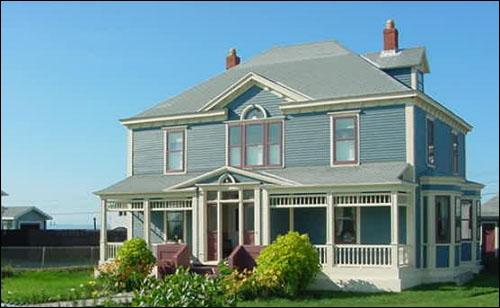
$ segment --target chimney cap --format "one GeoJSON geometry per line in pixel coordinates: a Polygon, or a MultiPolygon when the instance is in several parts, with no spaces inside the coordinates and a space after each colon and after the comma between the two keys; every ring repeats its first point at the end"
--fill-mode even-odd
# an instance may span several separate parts
{"type": "Polygon", "coordinates": [[[229,51],[229,55],[236,55],[236,49],[234,48],[230,48],[229,51]]]}
{"type": "Polygon", "coordinates": [[[386,29],[394,29],[395,27],[395,23],[393,19],[388,19],[386,22],[386,29]]]}

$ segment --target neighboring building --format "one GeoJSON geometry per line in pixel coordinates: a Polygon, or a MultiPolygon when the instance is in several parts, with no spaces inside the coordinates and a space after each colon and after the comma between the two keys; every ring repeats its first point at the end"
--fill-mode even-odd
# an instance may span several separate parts
{"type": "MultiPolygon", "coordinates": [[[[127,178],[96,193],[101,198],[102,221],[106,223],[108,211],[129,211],[129,237],[142,237],[151,245],[168,241],[184,241],[189,245],[196,263],[215,265],[240,244],[268,245],[280,234],[293,230],[308,234],[317,249],[323,270],[314,287],[323,289],[382,290],[398,291],[421,283],[465,280],[480,270],[480,241],[477,214],[483,185],[468,180],[466,176],[465,135],[473,129],[466,121],[424,93],[424,76],[429,70],[425,48],[399,49],[398,34],[392,21],[388,21],[384,33],[384,51],[362,55],[355,54],[335,41],[272,48],[242,64],[234,49],[227,55],[225,72],[135,116],[121,121],[128,131],[127,178]]],[[[104,229],[101,235],[101,261],[111,258],[120,244],[108,243],[104,229]]]]}
{"type": "Polygon", "coordinates": [[[499,198],[498,193],[497,195],[485,203],[481,207],[481,213],[482,243],[483,253],[486,257],[494,255],[494,256],[498,256],[499,250],[498,236],[499,224],[499,198]]]}
{"type": "Polygon", "coordinates": [[[2,230],[27,229],[34,229],[45,230],[47,226],[47,220],[51,220],[53,218],[36,207],[32,206],[27,206],[25,207],[4,207],[2,214],[2,230]]]}

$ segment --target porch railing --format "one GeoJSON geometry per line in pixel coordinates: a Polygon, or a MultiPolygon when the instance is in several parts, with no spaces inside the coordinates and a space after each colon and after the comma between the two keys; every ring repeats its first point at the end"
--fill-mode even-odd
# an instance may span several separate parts
{"type": "Polygon", "coordinates": [[[372,266],[376,267],[393,266],[392,254],[393,246],[389,245],[334,245],[334,265],[339,266],[372,266]]]}
{"type": "Polygon", "coordinates": [[[107,243],[106,252],[106,258],[109,259],[107,260],[116,258],[118,250],[123,244],[123,242],[109,242],[107,243]]]}
{"type": "Polygon", "coordinates": [[[319,260],[319,264],[324,265],[328,263],[328,257],[327,259],[328,253],[327,255],[328,248],[327,250],[328,246],[326,245],[314,245],[318,253],[319,260]]]}

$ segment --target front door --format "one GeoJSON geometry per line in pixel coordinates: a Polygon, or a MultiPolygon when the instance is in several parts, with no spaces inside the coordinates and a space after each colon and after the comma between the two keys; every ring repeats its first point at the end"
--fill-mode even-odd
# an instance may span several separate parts
{"type": "Polygon", "coordinates": [[[218,257],[217,250],[218,252],[218,234],[217,229],[218,231],[217,224],[217,204],[207,204],[207,261],[217,261],[218,257]]]}
{"type": "Polygon", "coordinates": [[[238,203],[227,203],[222,205],[223,213],[222,226],[223,234],[222,257],[226,258],[230,255],[233,250],[239,243],[239,226],[238,224],[239,220],[238,203]]]}

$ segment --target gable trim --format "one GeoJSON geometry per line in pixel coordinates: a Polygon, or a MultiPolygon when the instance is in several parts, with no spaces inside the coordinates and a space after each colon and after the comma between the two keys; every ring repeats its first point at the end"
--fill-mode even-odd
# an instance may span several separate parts
{"type": "Polygon", "coordinates": [[[199,109],[198,112],[209,111],[217,107],[223,107],[235,98],[253,86],[260,86],[265,90],[269,90],[278,96],[288,101],[301,101],[312,100],[312,98],[290,87],[278,82],[269,79],[253,72],[251,72],[246,75],[234,83],[199,109]]]}

